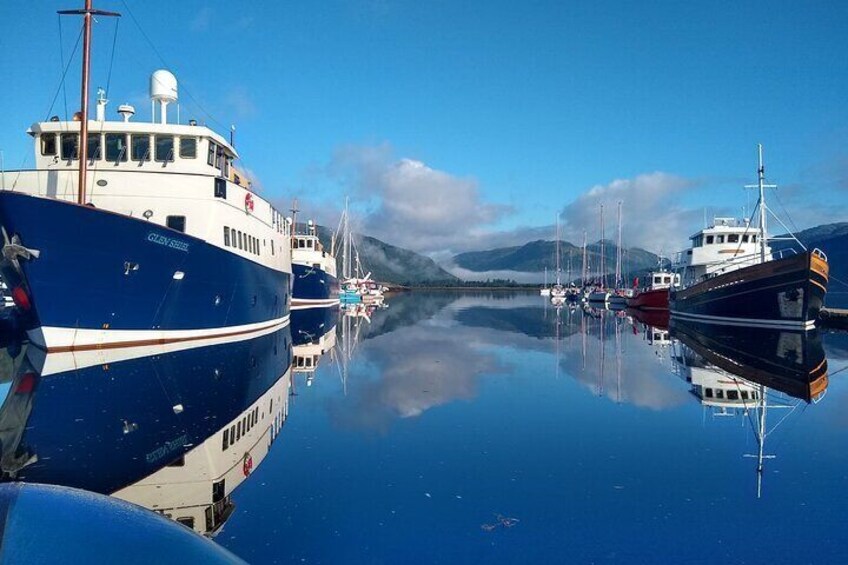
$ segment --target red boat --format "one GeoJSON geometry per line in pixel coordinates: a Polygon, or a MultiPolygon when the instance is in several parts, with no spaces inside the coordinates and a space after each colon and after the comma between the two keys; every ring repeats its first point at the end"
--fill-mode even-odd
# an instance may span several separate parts
{"type": "Polygon", "coordinates": [[[669,304],[669,288],[675,278],[679,283],[679,275],[663,271],[651,273],[651,283],[650,287],[639,290],[634,297],[628,300],[628,307],[633,309],[652,310],[668,310],[669,304]]]}

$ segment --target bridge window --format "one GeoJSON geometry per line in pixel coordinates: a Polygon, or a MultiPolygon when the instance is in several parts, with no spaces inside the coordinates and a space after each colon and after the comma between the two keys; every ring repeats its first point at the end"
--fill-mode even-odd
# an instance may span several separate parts
{"type": "Polygon", "coordinates": [[[724,391],[721,389],[716,389],[715,393],[715,397],[718,399],[723,399],[724,397],[724,391]]]}
{"type": "Polygon", "coordinates": [[[751,241],[752,243],[756,243],[757,241],[757,237],[756,235],[752,235],[751,237],[751,241]]]}
{"type": "Polygon", "coordinates": [[[215,162],[215,158],[217,147],[215,143],[210,140],[208,145],[207,162],[209,166],[214,166],[215,162]]]}
{"type": "Polygon", "coordinates": [[[169,228],[185,233],[186,220],[186,216],[167,216],[166,220],[166,224],[169,228]]]}
{"type": "Polygon", "coordinates": [[[705,391],[705,397],[708,398],[712,398],[713,396],[713,389],[711,388],[706,388],[705,391]]]}
{"type": "Polygon", "coordinates": [[[180,158],[196,158],[197,154],[197,139],[193,137],[180,137],[180,158]]]}
{"type": "Polygon", "coordinates": [[[739,243],[739,234],[728,234],[727,238],[727,242],[730,243],[739,243]]]}
{"type": "Polygon", "coordinates": [[[79,138],[78,134],[61,134],[60,141],[61,139],[61,158],[64,160],[78,159],[79,155],[79,138]]]}
{"type": "Polygon", "coordinates": [[[724,242],[724,235],[717,235],[716,238],[716,242],[719,244],[723,244],[724,242]]]}
{"type": "Polygon", "coordinates": [[[737,390],[729,390],[727,393],[727,399],[730,400],[737,400],[739,399],[739,395],[737,390]]]}
{"type": "Polygon", "coordinates": [[[214,165],[217,169],[221,170],[223,166],[224,154],[223,147],[217,146],[215,156],[215,165],[214,165]]]}
{"type": "Polygon", "coordinates": [[[111,133],[107,133],[105,136],[105,157],[107,162],[114,162],[127,161],[128,156],[127,145],[127,138],[125,134],[111,133]]]}
{"type": "Polygon", "coordinates": [[[42,134],[40,140],[41,138],[41,154],[45,156],[55,156],[57,153],[57,146],[56,135],[51,133],[52,134],[42,134]]]}
{"type": "Polygon", "coordinates": [[[230,228],[226,226],[225,225],[223,229],[224,231],[224,245],[227,247],[231,246],[230,245],[230,228]]]}
{"type": "Polygon", "coordinates": [[[666,284],[670,284],[671,282],[671,278],[670,276],[666,276],[663,278],[663,282],[666,284]]]}
{"type": "Polygon", "coordinates": [[[742,242],[744,243],[748,243],[749,241],[749,235],[745,234],[743,234],[742,237],[742,242]]]}
{"type": "Polygon", "coordinates": [[[662,279],[661,276],[655,276],[654,279],[654,284],[660,284],[662,283],[662,279]]]}
{"type": "Polygon", "coordinates": [[[706,244],[713,244],[714,242],[714,236],[712,235],[707,235],[706,238],[706,244]]]}
{"type": "Polygon", "coordinates": [[[238,231],[238,248],[242,250],[244,249],[243,240],[243,235],[241,231],[238,231]]]}
{"type": "Polygon", "coordinates": [[[147,135],[131,135],[131,159],[134,161],[150,161],[150,137],[147,135]]]}
{"type": "Polygon", "coordinates": [[[95,160],[100,160],[102,157],[101,138],[100,134],[88,134],[87,139],[87,158],[92,161],[95,160]]]}
{"type": "Polygon", "coordinates": [[[171,135],[155,135],[155,160],[159,162],[170,162],[174,161],[174,137],[171,135]]]}

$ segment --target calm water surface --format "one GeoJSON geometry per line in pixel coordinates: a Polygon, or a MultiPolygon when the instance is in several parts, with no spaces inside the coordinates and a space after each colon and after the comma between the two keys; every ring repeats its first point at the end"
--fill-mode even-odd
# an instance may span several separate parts
{"type": "Polygon", "coordinates": [[[247,561],[258,563],[484,563],[633,562],[847,563],[848,410],[848,334],[707,330],[636,319],[624,313],[555,309],[535,294],[414,293],[391,297],[389,309],[339,317],[332,311],[296,315],[290,329],[252,340],[125,359],[41,358],[13,345],[7,348],[5,398],[0,417],[4,478],[64,485],[118,496],[177,518],[247,561]]]}
{"type": "MultiPolygon", "coordinates": [[[[643,324],[609,314],[599,318],[549,307],[536,295],[409,294],[394,297],[388,310],[375,312],[370,320],[341,320],[336,351],[323,357],[313,375],[294,374],[296,391],[281,439],[251,479],[234,495],[238,510],[216,540],[247,560],[259,562],[363,563],[430,562],[539,563],[550,562],[848,562],[846,542],[848,456],[844,448],[848,430],[846,372],[834,374],[848,364],[848,340],[844,334],[822,335],[831,376],[824,396],[812,404],[766,389],[765,456],[759,496],[756,456],[760,413],[754,399],[736,408],[716,408],[702,402],[691,383],[728,378],[700,367],[693,351],[645,330],[643,324]],[[348,355],[341,335],[342,327],[360,337],[348,355]]],[[[759,385],[734,384],[753,395],[759,385]]]]}

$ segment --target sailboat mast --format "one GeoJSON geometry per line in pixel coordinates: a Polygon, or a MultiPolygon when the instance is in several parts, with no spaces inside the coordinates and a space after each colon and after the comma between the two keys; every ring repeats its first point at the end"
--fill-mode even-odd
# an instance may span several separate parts
{"type": "Polygon", "coordinates": [[[618,231],[617,244],[616,261],[615,284],[615,288],[621,288],[622,284],[622,201],[618,201],[618,231]]]}
{"type": "Polygon", "coordinates": [[[606,289],[605,270],[605,244],[604,240],[605,236],[604,229],[604,224],[603,203],[600,206],[600,228],[601,232],[600,251],[599,278],[600,285],[602,289],[606,289]]]}
{"type": "Polygon", "coordinates": [[[582,251],[583,255],[582,260],[582,274],[581,272],[582,280],[582,286],[586,287],[586,280],[588,275],[587,248],[587,235],[586,230],[583,230],[583,238],[582,251]]]}
{"type": "Polygon", "coordinates": [[[561,286],[561,277],[560,254],[560,232],[559,215],[557,215],[556,224],[556,284],[561,286]]]}

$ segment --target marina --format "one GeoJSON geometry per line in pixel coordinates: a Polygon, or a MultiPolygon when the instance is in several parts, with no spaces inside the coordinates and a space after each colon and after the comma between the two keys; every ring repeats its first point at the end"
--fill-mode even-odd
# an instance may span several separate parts
{"type": "Polygon", "coordinates": [[[837,7],[740,5],[736,11],[692,5],[571,9],[554,3],[522,6],[272,3],[226,4],[80,0],[72,7],[50,3],[4,7],[0,25],[9,83],[0,100],[0,354],[0,562],[7,563],[844,563],[845,545],[848,367],[848,231],[844,151],[834,143],[848,122],[842,102],[848,13],[837,7]],[[742,74],[769,88],[729,90],[742,74]],[[758,49],[737,38],[750,36],[749,21],[758,21],[758,49]]]}

